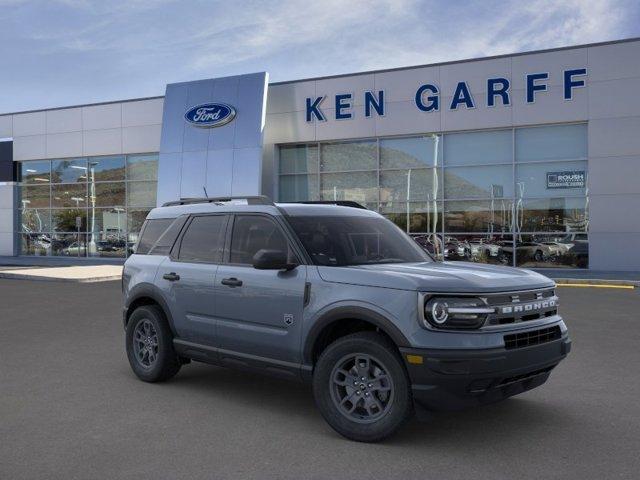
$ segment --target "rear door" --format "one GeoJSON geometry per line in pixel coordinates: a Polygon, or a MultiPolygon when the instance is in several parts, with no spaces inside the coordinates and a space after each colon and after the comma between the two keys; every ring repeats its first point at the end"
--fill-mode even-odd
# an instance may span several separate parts
{"type": "Polygon", "coordinates": [[[222,260],[227,224],[230,216],[222,214],[197,215],[190,218],[181,237],[174,246],[170,256],[159,266],[156,284],[161,287],[171,309],[175,329],[179,339],[209,346],[217,346],[215,322],[215,279],[217,270],[222,260]]]}
{"type": "Polygon", "coordinates": [[[288,252],[290,262],[300,263],[294,247],[282,225],[274,218],[268,215],[250,214],[237,214],[234,218],[226,253],[227,261],[218,268],[216,276],[216,302],[217,332],[220,343],[222,360],[251,363],[250,359],[257,361],[280,361],[297,363],[301,361],[299,353],[306,274],[306,265],[301,265],[291,270],[258,270],[252,267],[253,256],[259,249],[280,249],[288,252]]]}

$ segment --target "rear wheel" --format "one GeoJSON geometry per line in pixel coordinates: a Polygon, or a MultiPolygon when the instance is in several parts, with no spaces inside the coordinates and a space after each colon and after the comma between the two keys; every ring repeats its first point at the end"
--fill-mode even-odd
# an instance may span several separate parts
{"type": "Polygon", "coordinates": [[[132,314],[127,324],[126,337],[126,349],[129,362],[133,371],[141,380],[149,382],[157,382],[166,380],[176,375],[180,369],[181,363],[173,348],[173,337],[163,312],[160,308],[154,305],[146,305],[137,308],[132,314]]]}
{"type": "Polygon", "coordinates": [[[330,345],[322,354],[317,362],[313,380],[314,395],[319,409],[326,421],[341,435],[356,441],[373,442],[381,440],[392,434],[408,420],[413,412],[413,406],[409,380],[403,364],[393,344],[382,335],[374,332],[360,332],[340,338],[330,345]]]}

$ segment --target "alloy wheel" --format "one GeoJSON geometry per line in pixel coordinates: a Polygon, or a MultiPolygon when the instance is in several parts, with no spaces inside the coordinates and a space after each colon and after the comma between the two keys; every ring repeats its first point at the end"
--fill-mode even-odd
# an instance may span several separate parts
{"type": "Polygon", "coordinates": [[[388,370],[381,361],[369,354],[360,353],[344,356],[335,366],[330,377],[331,398],[338,411],[350,420],[359,423],[371,423],[380,419],[388,413],[393,402],[394,392],[393,381],[388,370]]]}
{"type": "Polygon", "coordinates": [[[146,369],[152,368],[158,357],[158,347],[159,349],[158,336],[156,330],[152,322],[147,319],[143,319],[138,322],[135,328],[133,335],[133,346],[136,359],[141,366],[146,369]]]}

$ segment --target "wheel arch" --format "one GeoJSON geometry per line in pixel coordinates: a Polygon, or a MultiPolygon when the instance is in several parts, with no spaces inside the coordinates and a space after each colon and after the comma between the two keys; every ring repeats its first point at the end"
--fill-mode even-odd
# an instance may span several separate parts
{"type": "Polygon", "coordinates": [[[310,366],[314,365],[321,350],[319,350],[325,342],[329,334],[343,322],[359,322],[373,328],[364,328],[363,330],[369,329],[379,331],[384,334],[398,347],[410,346],[410,344],[408,340],[396,325],[385,316],[375,311],[365,307],[355,306],[341,306],[333,309],[319,317],[311,328],[305,340],[303,348],[303,362],[310,366]]]}
{"type": "Polygon", "coordinates": [[[176,334],[170,310],[168,305],[162,296],[153,285],[147,284],[140,284],[135,287],[129,292],[127,300],[125,304],[126,313],[125,316],[125,329],[127,325],[130,317],[136,308],[146,305],[157,305],[163,312],[173,335],[175,336],[176,334]]]}

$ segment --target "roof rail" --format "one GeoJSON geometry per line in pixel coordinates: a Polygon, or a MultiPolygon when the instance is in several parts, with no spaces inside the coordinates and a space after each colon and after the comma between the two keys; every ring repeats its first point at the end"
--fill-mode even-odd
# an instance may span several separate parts
{"type": "Polygon", "coordinates": [[[366,209],[368,208],[359,203],[355,201],[345,200],[322,200],[320,201],[309,201],[289,202],[286,203],[312,204],[323,204],[341,206],[356,208],[361,209],[366,209]]]}
{"type": "Polygon", "coordinates": [[[236,200],[245,200],[248,205],[275,205],[267,196],[231,196],[229,197],[207,197],[185,198],[175,201],[165,202],[162,206],[163,207],[185,205],[203,203],[207,203],[224,204],[224,203],[236,200]]]}

